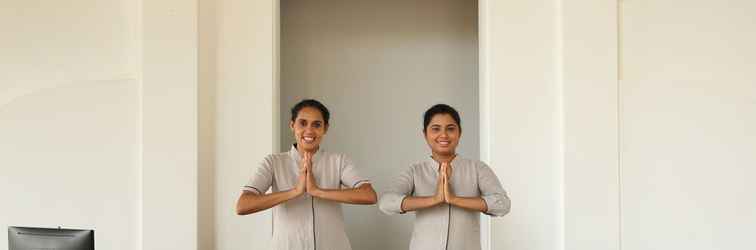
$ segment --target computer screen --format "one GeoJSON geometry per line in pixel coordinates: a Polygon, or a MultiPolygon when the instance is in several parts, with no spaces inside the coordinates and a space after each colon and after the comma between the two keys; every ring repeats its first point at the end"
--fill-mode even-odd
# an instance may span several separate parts
{"type": "Polygon", "coordinates": [[[9,250],[37,250],[41,249],[48,250],[94,250],[94,230],[78,229],[48,228],[18,227],[8,227],[8,238],[9,250]]]}

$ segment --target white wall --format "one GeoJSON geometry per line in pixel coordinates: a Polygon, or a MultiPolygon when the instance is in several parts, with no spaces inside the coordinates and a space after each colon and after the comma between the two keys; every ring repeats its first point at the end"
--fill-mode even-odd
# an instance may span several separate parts
{"type": "Polygon", "coordinates": [[[197,249],[197,239],[198,161],[197,130],[198,112],[197,92],[198,88],[198,32],[197,1],[163,0],[161,1],[143,1],[141,7],[141,23],[140,43],[141,47],[142,115],[141,119],[142,161],[140,190],[141,222],[142,236],[139,240],[143,250],[182,249],[197,249]]]}
{"type": "Polygon", "coordinates": [[[492,220],[491,233],[491,249],[562,249],[562,204],[561,189],[562,175],[561,170],[559,118],[558,57],[558,8],[554,1],[489,1],[481,1],[481,84],[482,147],[482,158],[489,162],[512,198],[512,209],[509,215],[500,220],[492,220]]]}
{"type": "Polygon", "coordinates": [[[756,198],[753,194],[756,157],[756,100],[755,94],[756,36],[756,19],[747,11],[756,8],[754,1],[737,1],[717,2],[696,0],[690,1],[667,0],[663,1],[628,1],[623,3],[621,108],[622,196],[622,249],[754,249],[753,228],[756,223],[756,198]]]}
{"type": "MultiPolygon", "coordinates": [[[[0,227],[5,228],[9,225],[55,227],[92,228],[96,230],[96,247],[107,249],[196,249],[196,155],[196,36],[196,3],[177,1],[151,1],[147,3],[128,1],[79,1],[61,2],[6,1],[0,12],[0,28],[10,33],[0,43],[4,55],[0,61],[0,139],[1,194],[8,200],[0,208],[0,227]]],[[[6,237],[1,237],[0,246],[7,248],[6,237]]]]}
{"type": "Polygon", "coordinates": [[[200,86],[202,90],[199,97],[201,105],[200,113],[201,139],[199,202],[213,202],[199,206],[199,244],[202,249],[244,250],[249,249],[267,249],[271,234],[271,225],[269,211],[249,216],[238,216],[235,212],[236,201],[250,174],[264,156],[277,150],[278,132],[277,108],[278,104],[277,42],[278,2],[271,0],[242,1],[238,0],[201,1],[200,20],[200,86]]]}
{"type": "Polygon", "coordinates": [[[567,0],[562,2],[560,31],[561,37],[560,55],[562,108],[561,122],[563,142],[561,152],[563,158],[564,232],[564,249],[619,249],[619,214],[618,107],[617,76],[618,72],[617,5],[616,1],[590,0],[567,0]]]}
{"type": "MultiPolygon", "coordinates": [[[[0,43],[4,55],[0,59],[0,171],[0,196],[4,198],[0,210],[0,227],[3,231],[9,226],[23,226],[91,228],[96,230],[96,248],[101,249],[135,249],[140,232],[138,221],[138,193],[140,160],[139,132],[140,122],[137,25],[138,5],[129,1],[76,1],[60,2],[4,1],[0,13],[0,28],[6,33],[0,43]]],[[[7,236],[0,238],[0,249],[8,249],[7,236]]]]}
{"type": "Polygon", "coordinates": [[[216,213],[216,159],[216,134],[217,98],[216,79],[218,75],[217,62],[217,23],[217,7],[216,1],[199,1],[198,24],[199,38],[198,43],[199,49],[198,54],[199,58],[198,107],[198,196],[197,204],[198,220],[198,249],[215,249],[216,213]]]}
{"type": "MultiPolygon", "coordinates": [[[[387,184],[412,163],[427,159],[430,152],[421,132],[423,112],[433,104],[446,102],[461,112],[463,130],[459,153],[465,157],[478,159],[479,134],[477,72],[477,2],[450,0],[441,1],[399,0],[380,1],[368,0],[341,0],[311,1],[283,0],[281,4],[281,151],[288,151],[294,140],[288,125],[291,107],[303,98],[315,98],[327,105],[331,112],[331,125],[323,144],[323,150],[347,154],[358,166],[362,174],[371,179],[374,187],[380,193],[387,188],[387,184]]],[[[403,216],[389,216],[380,212],[376,206],[347,206],[344,210],[347,233],[354,249],[402,249],[408,246],[412,230],[413,212],[403,216]]]]}
{"type": "MultiPolygon", "coordinates": [[[[0,193],[4,199],[0,212],[0,227],[21,226],[84,228],[96,230],[98,248],[117,249],[135,249],[138,231],[137,220],[138,140],[138,86],[135,80],[113,80],[109,81],[84,81],[48,89],[37,89],[2,106],[0,110],[0,145],[2,173],[0,180],[0,193]]],[[[7,248],[7,237],[0,237],[0,247],[7,248]]]]}

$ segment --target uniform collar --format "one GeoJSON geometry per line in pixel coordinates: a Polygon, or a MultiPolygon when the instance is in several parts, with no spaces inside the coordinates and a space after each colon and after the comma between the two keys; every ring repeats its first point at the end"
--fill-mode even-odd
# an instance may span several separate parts
{"type": "MultiPolygon", "coordinates": [[[[302,158],[298,151],[296,147],[296,144],[292,144],[291,148],[289,152],[290,157],[292,157],[296,162],[300,162],[302,158]]],[[[323,151],[322,146],[315,152],[314,156],[313,154],[312,162],[315,163],[319,159],[322,154],[321,152],[323,151]]]]}
{"type": "MultiPolygon", "coordinates": [[[[431,156],[428,156],[428,158],[426,161],[429,165],[435,167],[437,171],[440,167],[440,163],[436,161],[436,160],[432,158],[432,154],[431,156]]],[[[453,166],[457,164],[462,157],[458,154],[455,154],[455,157],[452,159],[451,164],[453,166]]]]}

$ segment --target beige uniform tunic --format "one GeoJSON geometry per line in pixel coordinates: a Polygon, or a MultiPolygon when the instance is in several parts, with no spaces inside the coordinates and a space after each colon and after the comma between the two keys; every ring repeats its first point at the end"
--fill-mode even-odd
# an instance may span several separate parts
{"type": "MultiPolygon", "coordinates": [[[[479,212],[465,209],[447,204],[441,204],[436,206],[416,211],[416,218],[409,248],[411,250],[481,250],[480,241],[479,212]]],[[[488,209],[487,214],[493,216],[502,216],[508,213],[510,208],[510,201],[498,179],[490,168],[484,162],[462,158],[458,156],[451,162],[452,170],[450,182],[451,189],[454,194],[461,197],[480,197],[486,202],[488,209]]],[[[439,164],[433,160],[429,159],[412,165],[395,179],[391,184],[387,192],[382,195],[379,204],[381,210],[387,214],[399,214],[404,213],[401,209],[401,203],[406,196],[431,196],[436,195],[439,164]]]]}
{"type": "MultiPolygon", "coordinates": [[[[342,210],[340,203],[311,197],[308,193],[273,207],[273,221],[272,250],[351,250],[350,244],[344,229],[342,210]]],[[[290,190],[296,186],[298,179],[301,158],[296,148],[292,147],[289,152],[268,155],[254,172],[243,190],[259,194],[264,193],[270,188],[275,192],[290,190]]],[[[313,177],[320,188],[329,189],[338,189],[342,187],[353,188],[369,182],[360,176],[352,163],[345,155],[319,151],[313,156],[313,177]]]]}

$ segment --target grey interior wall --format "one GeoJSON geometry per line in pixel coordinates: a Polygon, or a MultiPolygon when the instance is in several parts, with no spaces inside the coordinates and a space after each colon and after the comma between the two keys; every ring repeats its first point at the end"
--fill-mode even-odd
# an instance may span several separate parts
{"type": "MultiPolygon", "coordinates": [[[[472,158],[479,158],[477,1],[447,0],[322,0],[315,1],[281,0],[281,151],[288,150],[293,140],[288,124],[290,106],[304,98],[315,98],[322,101],[332,111],[331,127],[324,141],[323,150],[345,153],[353,159],[363,174],[371,178],[377,191],[382,192],[391,179],[412,163],[425,159],[430,153],[422,134],[422,112],[435,103],[447,103],[458,109],[462,117],[463,134],[459,149],[459,154],[472,158]]],[[[381,213],[376,206],[348,206],[344,207],[348,233],[354,250],[405,249],[409,243],[414,215],[388,216],[381,213]]]]}

